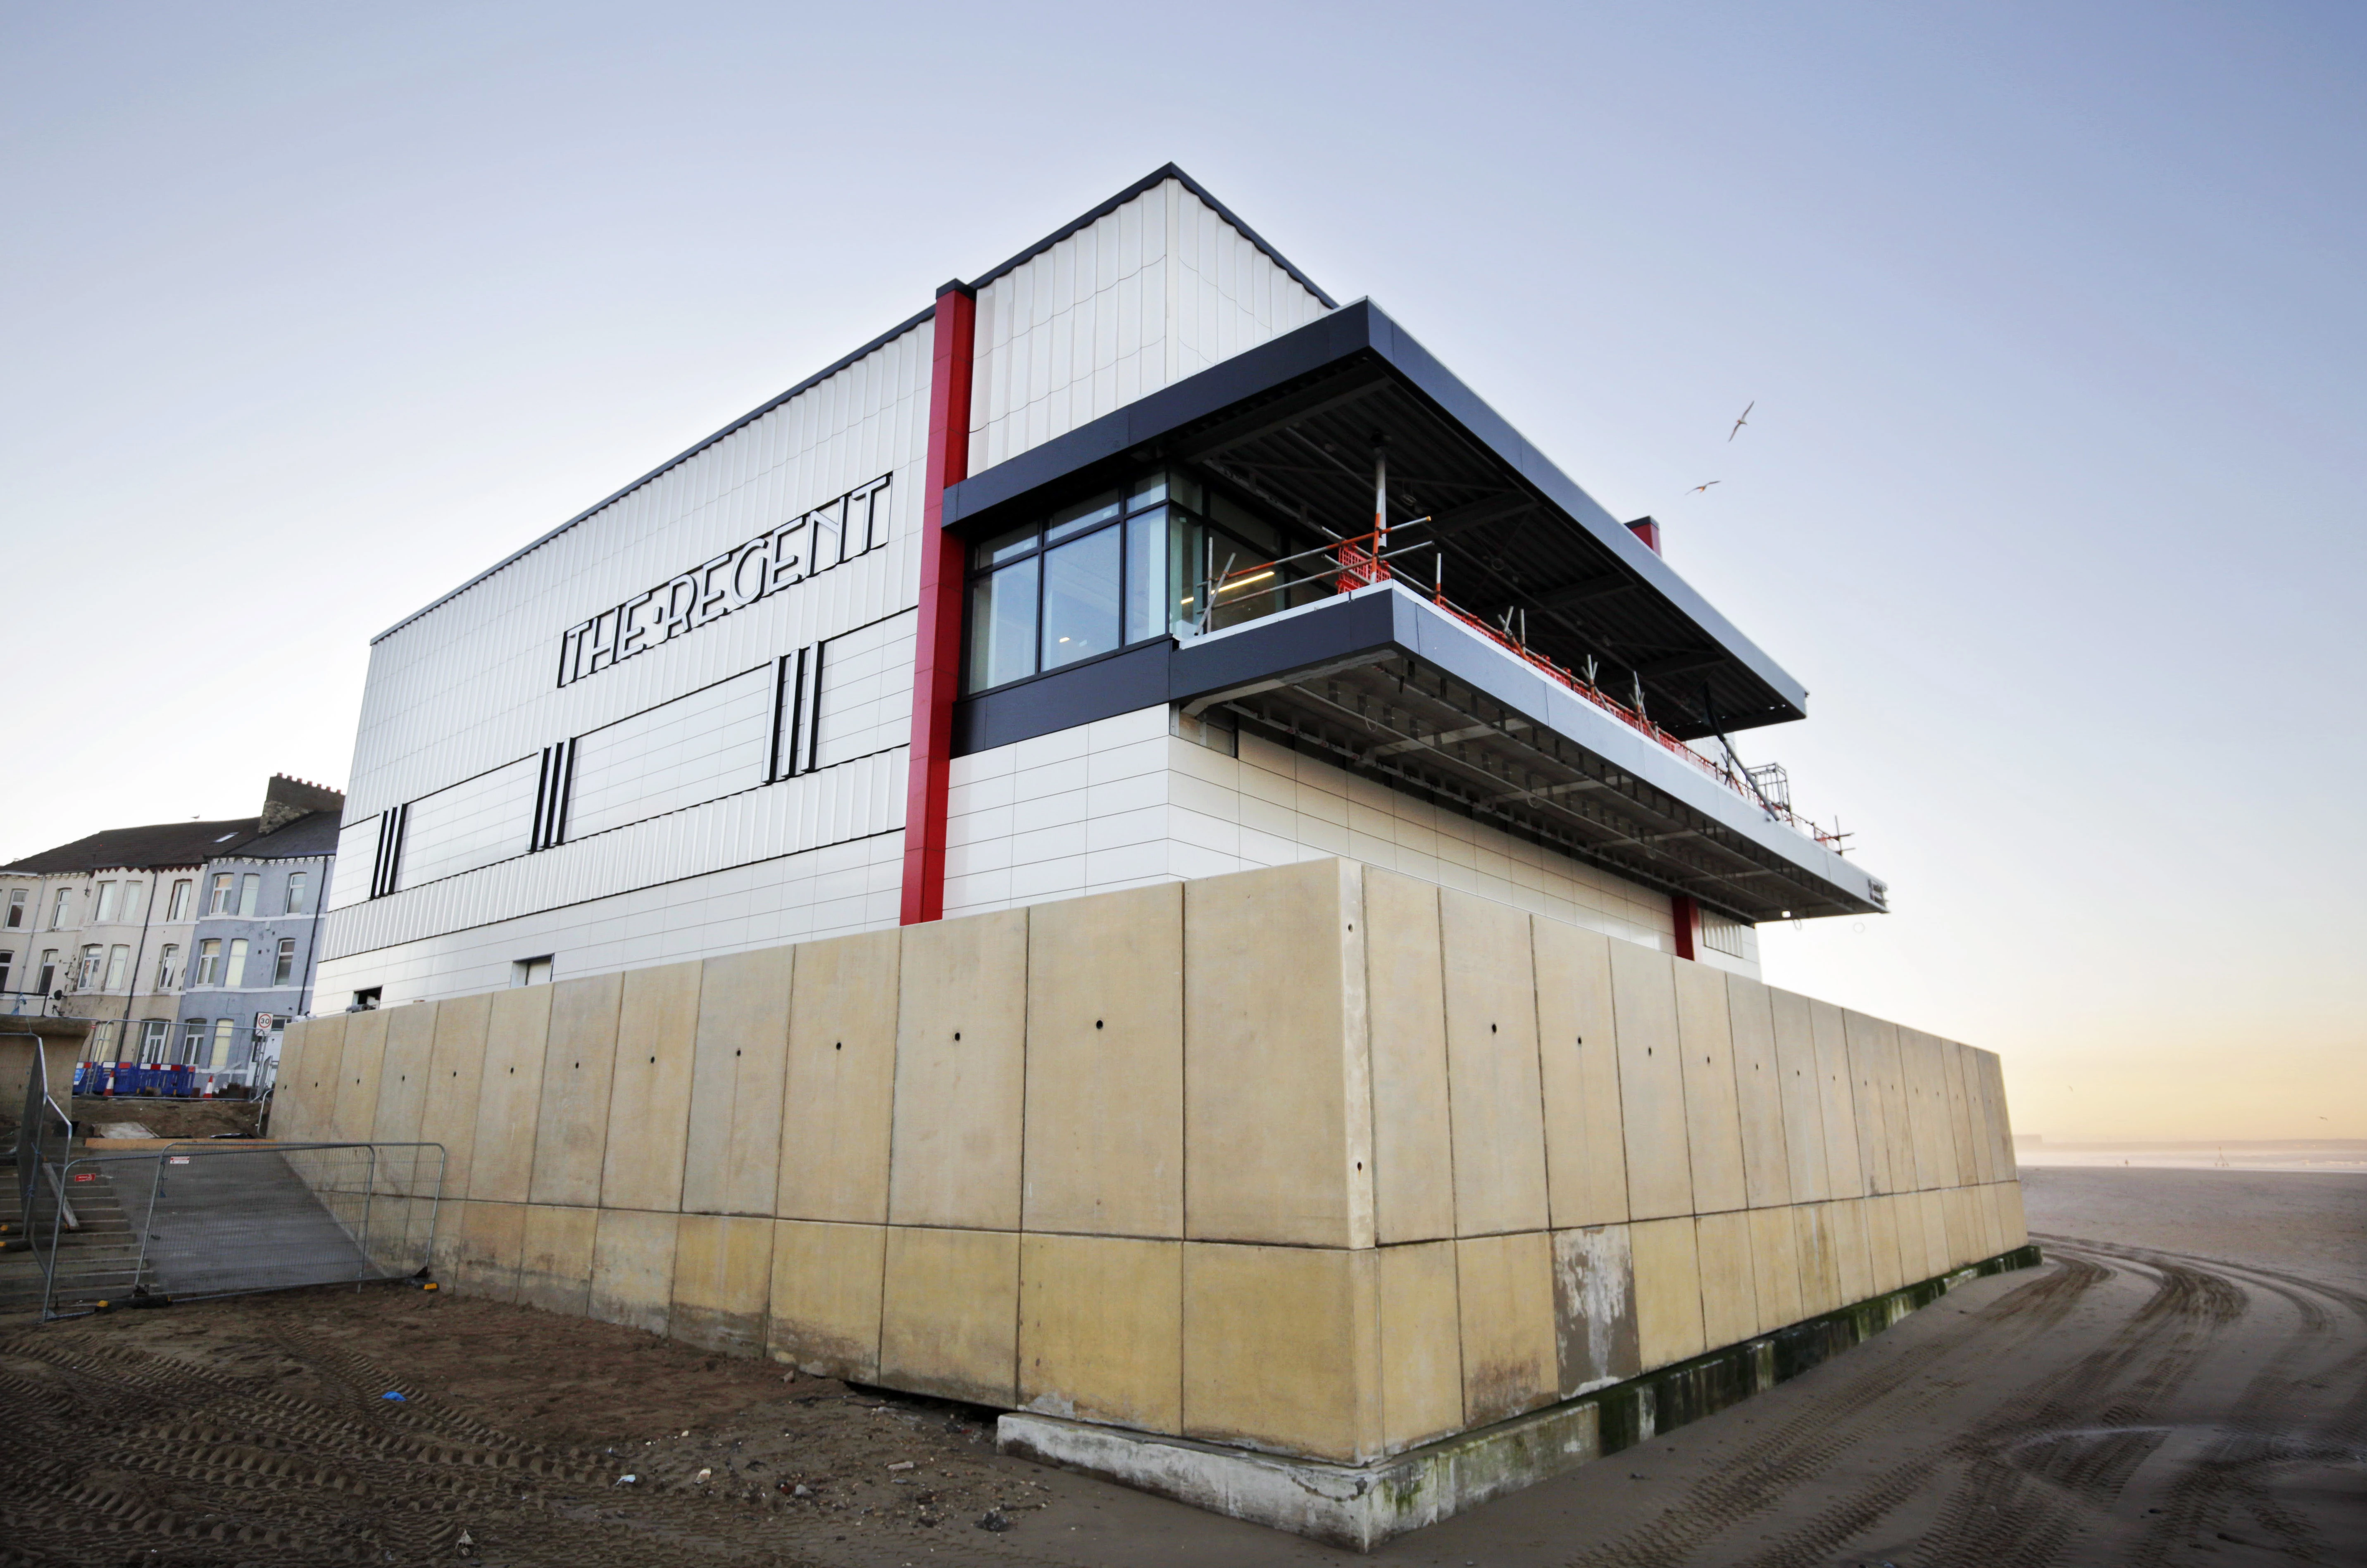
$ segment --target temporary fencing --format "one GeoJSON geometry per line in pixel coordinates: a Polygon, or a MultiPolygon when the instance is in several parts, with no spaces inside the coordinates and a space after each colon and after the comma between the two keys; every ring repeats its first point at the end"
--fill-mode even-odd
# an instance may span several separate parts
{"type": "Polygon", "coordinates": [[[53,1201],[28,1201],[23,1212],[42,1268],[40,1311],[44,1319],[77,1315],[107,1305],[137,1305],[304,1286],[402,1279],[422,1273],[429,1260],[440,1201],[445,1150],[437,1144],[228,1144],[207,1142],[67,1156],[62,1145],[44,1151],[41,1189],[53,1201]]]}

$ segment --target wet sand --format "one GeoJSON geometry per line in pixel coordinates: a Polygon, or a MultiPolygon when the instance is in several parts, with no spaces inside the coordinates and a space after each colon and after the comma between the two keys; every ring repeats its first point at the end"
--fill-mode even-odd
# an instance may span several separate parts
{"type": "Polygon", "coordinates": [[[560,1564],[1019,1562],[1132,1565],[1311,1563],[1920,1565],[2345,1562],[2367,1556],[2367,1178],[2183,1170],[2025,1169],[2031,1224],[2051,1256],[2044,1268],[1975,1282],[1859,1348],[1753,1401],[1358,1557],[993,1454],[974,1412],[799,1380],[606,1325],[414,1292],[282,1294],[0,1334],[0,1565],[311,1563],[329,1560],[560,1564]],[[977,1528],[990,1506],[1008,1529],[977,1528]]]}

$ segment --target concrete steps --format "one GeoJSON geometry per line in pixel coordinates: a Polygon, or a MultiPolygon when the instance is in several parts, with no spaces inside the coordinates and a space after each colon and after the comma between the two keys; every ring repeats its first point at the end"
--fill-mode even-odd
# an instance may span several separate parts
{"type": "MultiPolygon", "coordinates": [[[[96,1166],[74,1169],[67,1195],[80,1227],[58,1233],[55,1283],[51,1297],[51,1311],[77,1311],[100,1300],[123,1301],[140,1282],[140,1236],[107,1167],[96,1166]]],[[[12,1245],[28,1239],[14,1179],[0,1183],[0,1221],[11,1247],[0,1256],[0,1317],[40,1312],[45,1281],[39,1252],[12,1245]]],[[[133,1195],[144,1209],[145,1190],[133,1195]]]]}

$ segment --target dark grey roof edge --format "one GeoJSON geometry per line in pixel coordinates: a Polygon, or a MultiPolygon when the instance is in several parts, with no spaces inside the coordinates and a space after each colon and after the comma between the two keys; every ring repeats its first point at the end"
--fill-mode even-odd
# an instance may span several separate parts
{"type": "Polygon", "coordinates": [[[1551,503],[1596,539],[1650,589],[1760,678],[1800,716],[1806,716],[1806,689],[1735,626],[1670,566],[1367,298],[1357,300],[970,476],[948,490],[942,519],[947,527],[1080,469],[1147,444],[1245,399],[1359,355],[1371,353],[1387,363],[1411,388],[1503,460],[1551,503]]]}
{"type": "Polygon", "coordinates": [[[657,479],[721,440],[934,318],[934,301],[927,308],[745,414],[523,547],[420,609],[410,614],[370,639],[373,645],[462,594],[574,526],[657,479]]]}
{"type": "Polygon", "coordinates": [[[1329,310],[1339,309],[1336,300],[1176,164],[1170,162],[1059,230],[971,281],[967,287],[974,293],[1126,204],[1172,178],[1206,205],[1329,310]]]}

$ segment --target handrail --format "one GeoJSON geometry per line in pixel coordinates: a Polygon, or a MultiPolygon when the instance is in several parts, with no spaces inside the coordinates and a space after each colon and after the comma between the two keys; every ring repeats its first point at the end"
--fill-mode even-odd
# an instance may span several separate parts
{"type": "MultiPolygon", "coordinates": [[[[1441,572],[1425,595],[1433,606],[1550,677],[1618,722],[1651,740],[1765,814],[1838,853],[1845,854],[1844,836],[1826,829],[1787,805],[1770,801],[1726,765],[1702,754],[1637,709],[1617,702],[1591,682],[1526,646],[1524,641],[1445,598],[1441,572]]],[[[1209,609],[1229,586],[1245,585],[1235,581],[1311,557],[1329,556],[1335,566],[1334,593],[1343,593],[1399,577],[1388,563],[1400,555],[1438,547],[1428,540],[1392,550],[1385,549],[1388,529],[1376,529],[1291,555],[1218,574],[1209,587],[1209,609]]],[[[1316,573],[1296,586],[1320,579],[1316,573]]]]}

